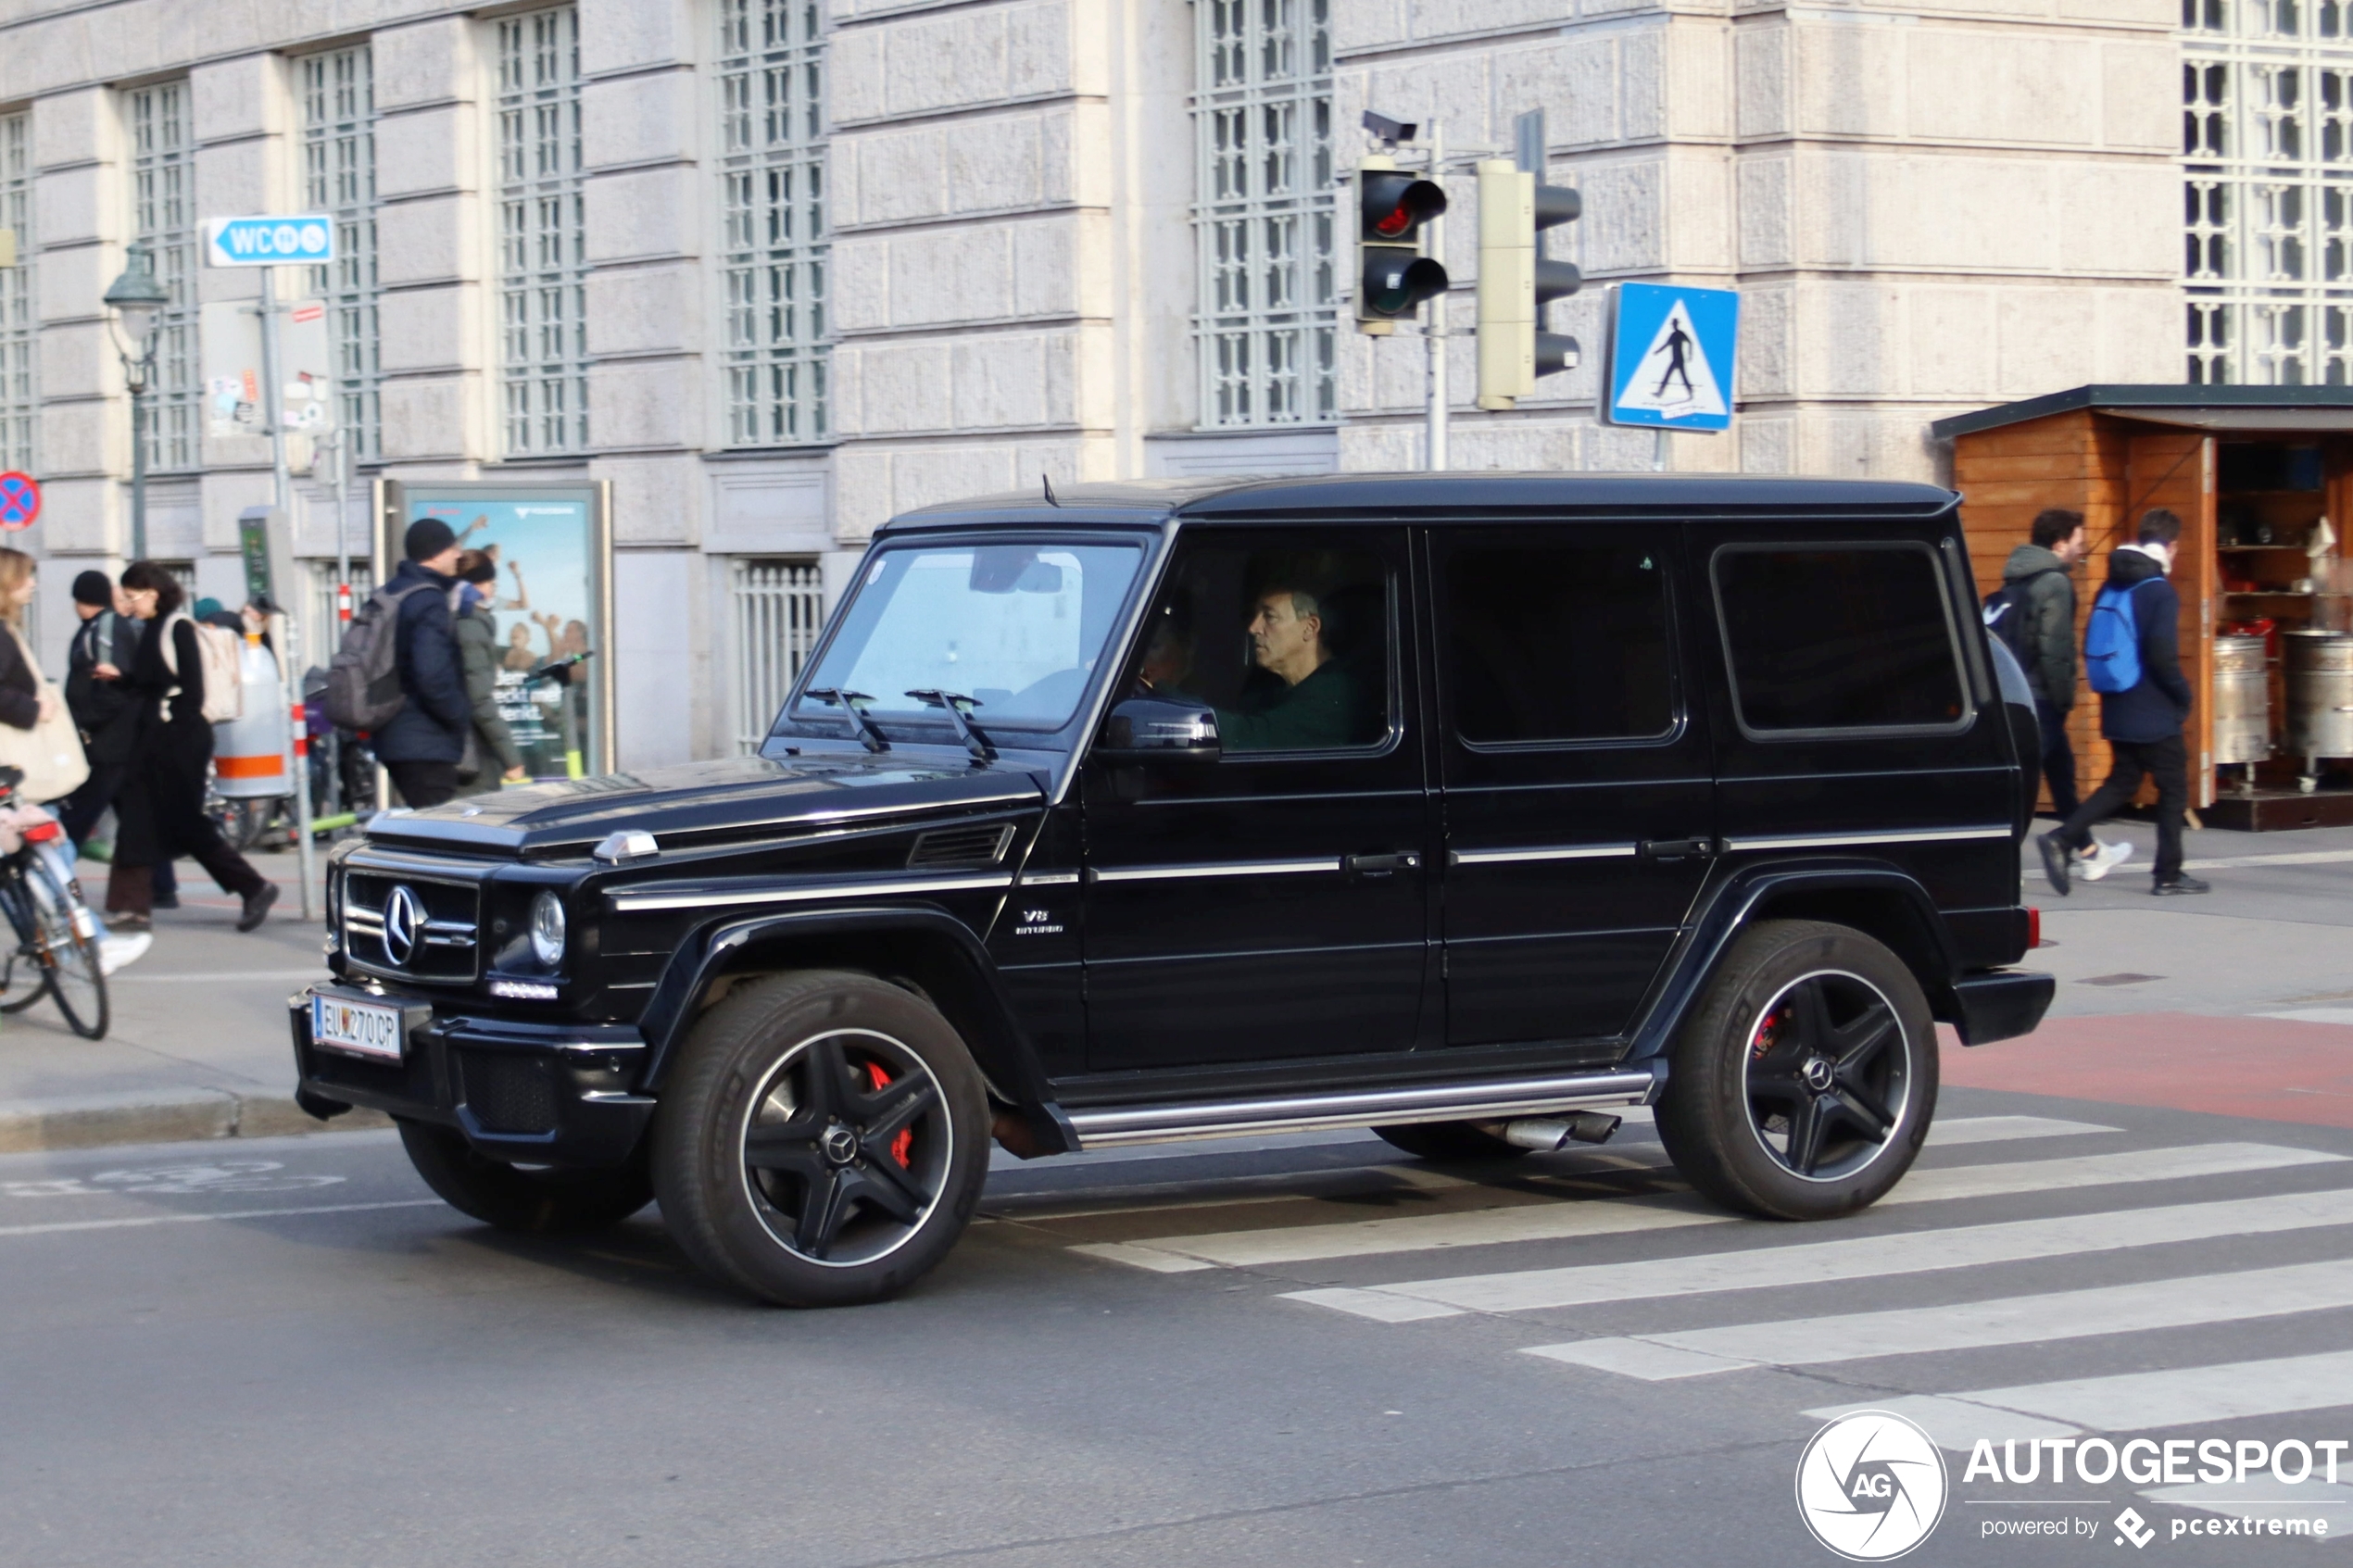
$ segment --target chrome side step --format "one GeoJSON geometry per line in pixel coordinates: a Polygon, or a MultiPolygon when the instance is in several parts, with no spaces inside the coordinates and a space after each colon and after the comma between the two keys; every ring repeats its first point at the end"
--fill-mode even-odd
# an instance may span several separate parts
{"type": "Polygon", "coordinates": [[[1403,1088],[1065,1111],[1083,1149],[1277,1132],[1453,1121],[1498,1121],[1591,1108],[1650,1104],[1664,1083],[1664,1073],[1648,1066],[1533,1078],[1433,1084],[1403,1088]]]}

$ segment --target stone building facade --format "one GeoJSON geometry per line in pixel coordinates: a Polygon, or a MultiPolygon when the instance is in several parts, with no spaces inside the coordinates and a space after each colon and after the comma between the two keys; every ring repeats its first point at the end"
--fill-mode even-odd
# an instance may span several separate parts
{"type": "MultiPolygon", "coordinates": [[[[609,480],[615,501],[620,759],[631,766],[731,751],[763,726],[813,615],[875,525],[905,508],[993,489],[1124,476],[1418,467],[1425,345],[1349,329],[1345,173],[1364,149],[1362,110],[1442,124],[1450,153],[1452,323],[1468,327],[1477,234],[1469,159],[1508,145],[1518,112],[1545,110],[1552,181],[1583,190],[1587,216],[1553,243],[1593,282],[1549,323],[1583,340],[1589,359],[1507,414],[1476,412],[1471,339],[1453,340],[1453,467],[1723,469],[1934,477],[1942,461],[1925,429],[1939,415],[2085,383],[2185,377],[2182,0],[1953,0],[1947,5],[1658,0],[596,0],[461,10],[432,0],[0,0],[0,226],[17,229],[22,262],[0,272],[0,461],[44,478],[48,643],[62,646],[66,581],[128,548],[129,405],[100,295],[140,240],[172,286],[147,504],[150,549],[214,591],[234,583],[234,516],[271,491],[262,443],[205,433],[195,376],[196,307],[255,292],[256,274],[195,265],[201,219],[250,211],[333,211],[345,258],[284,282],[330,307],[353,487],[300,482],[296,551],[315,564],[364,533],[371,478],[609,480]],[[1737,420],[1729,436],[1653,438],[1596,425],[1592,414],[1603,283],[1647,277],[1733,285],[1746,296],[1737,420]]],[[[2336,46],[2312,32],[2297,69],[2336,46]]]]}

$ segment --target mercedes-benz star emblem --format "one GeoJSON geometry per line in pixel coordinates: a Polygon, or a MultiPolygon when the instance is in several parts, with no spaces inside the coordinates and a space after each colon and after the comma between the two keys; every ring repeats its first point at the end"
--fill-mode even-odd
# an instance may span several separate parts
{"type": "Polygon", "coordinates": [[[396,966],[408,967],[413,956],[426,918],[418,896],[405,884],[392,888],[384,908],[383,939],[386,957],[396,966]]]}

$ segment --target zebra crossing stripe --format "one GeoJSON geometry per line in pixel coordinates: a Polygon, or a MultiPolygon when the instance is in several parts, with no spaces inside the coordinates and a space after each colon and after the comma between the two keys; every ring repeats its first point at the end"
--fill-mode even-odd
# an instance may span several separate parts
{"type": "Polygon", "coordinates": [[[1981,1143],[2120,1132],[2117,1127],[2062,1119],[2020,1114],[1939,1120],[1931,1123],[1927,1142],[1930,1147],[1949,1147],[1981,1143]]]}
{"type": "MultiPolygon", "coordinates": [[[[1736,1217],[1688,1198],[1539,1203],[1438,1214],[1158,1237],[1130,1242],[1085,1244],[1070,1248],[1084,1255],[1165,1273],[1200,1267],[1256,1267],[1449,1248],[1580,1238],[1724,1223],[1736,1217]]],[[[2072,1158],[1915,1171],[1880,1203],[1884,1206],[2201,1176],[2342,1160],[2342,1156],[2295,1148],[2231,1143],[2127,1151],[2072,1158]]]]}
{"type": "Polygon", "coordinates": [[[2353,1350],[2057,1381],[1935,1396],[1903,1398],[1806,1411],[1806,1415],[1827,1420],[1857,1409],[1883,1410],[1915,1418],[1944,1448],[1966,1450],[1982,1436],[2064,1436],[2070,1432],[2126,1433],[2193,1424],[2208,1428],[2231,1421],[2353,1405],[2353,1350]],[[2034,1434],[2015,1424],[2020,1416],[2053,1423],[2064,1430],[2034,1434]]]}
{"type": "Polygon", "coordinates": [[[1662,1381],[1760,1366],[1802,1366],[2244,1321],[2353,1307],[2353,1260],[2331,1260],[2273,1268],[1927,1307],[1815,1317],[1529,1347],[1527,1354],[1649,1381],[1662,1381]]]}
{"type": "Polygon", "coordinates": [[[1416,1317],[1524,1311],[1892,1276],[2214,1238],[2353,1223],[2353,1190],[2336,1189],[1871,1236],[1688,1256],[1421,1280],[1365,1289],[1310,1290],[1287,1294],[1287,1298],[1386,1321],[1412,1321],[1391,1316],[1388,1302],[1410,1303],[1416,1317]]]}

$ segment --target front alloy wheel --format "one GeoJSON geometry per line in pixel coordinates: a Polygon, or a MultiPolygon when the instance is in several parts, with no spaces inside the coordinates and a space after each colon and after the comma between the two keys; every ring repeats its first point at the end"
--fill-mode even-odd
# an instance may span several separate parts
{"type": "Polygon", "coordinates": [[[682,1248],[703,1271],[768,1302],[804,1307],[873,1300],[901,1289],[933,1268],[953,1245],[976,1206],[989,1159],[988,1100],[979,1073],[951,1024],[920,997],[869,974],[809,970],[744,982],[697,1022],[661,1098],[653,1130],[653,1174],[664,1218],[682,1248]]]}
{"type": "Polygon", "coordinates": [[[1932,1118],[1938,1083],[1935,1032],[1925,997],[1908,968],[1885,945],[1852,927],[1809,921],[1763,921],[1741,935],[1678,1032],[1657,1114],[1658,1132],[1680,1173],[1702,1193],[1726,1206],[1769,1217],[1802,1220],[1835,1217],[1866,1207],[1890,1190],[1915,1160],[1932,1118]]]}
{"type": "Polygon", "coordinates": [[[816,1036],[792,1048],[748,1103],[748,1123],[741,1135],[747,1198],[777,1244],[812,1264],[837,1268],[873,1262],[896,1251],[914,1236],[941,1198],[952,1162],[955,1136],[944,1093],[928,1066],[903,1042],[873,1030],[848,1030],[816,1036]]]}

